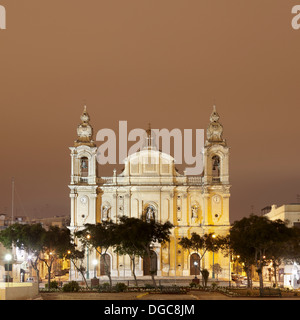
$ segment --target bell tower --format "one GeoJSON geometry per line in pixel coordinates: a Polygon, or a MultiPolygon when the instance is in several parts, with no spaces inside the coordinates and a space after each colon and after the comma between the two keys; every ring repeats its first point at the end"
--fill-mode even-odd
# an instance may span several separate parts
{"type": "Polygon", "coordinates": [[[70,188],[71,208],[71,219],[70,228],[76,229],[81,227],[87,223],[96,223],[96,209],[97,187],[97,177],[96,158],[97,148],[94,141],[92,140],[93,130],[89,122],[90,118],[87,112],[86,105],[80,118],[81,122],[77,128],[77,133],[78,137],[74,144],[74,146],[69,148],[71,151],[71,179],[69,187],[70,188]]]}
{"type": "MultiPolygon", "coordinates": [[[[229,199],[230,195],[229,174],[229,150],[226,141],[223,137],[223,126],[219,121],[220,117],[216,110],[216,106],[214,104],[212,113],[210,117],[210,122],[207,129],[207,135],[204,150],[204,176],[203,178],[205,194],[206,215],[206,223],[211,226],[217,226],[221,227],[229,226],[229,199]]],[[[214,228],[217,233],[224,233],[225,231],[219,232],[214,228]]],[[[222,228],[217,229],[221,231],[222,228]]]]}

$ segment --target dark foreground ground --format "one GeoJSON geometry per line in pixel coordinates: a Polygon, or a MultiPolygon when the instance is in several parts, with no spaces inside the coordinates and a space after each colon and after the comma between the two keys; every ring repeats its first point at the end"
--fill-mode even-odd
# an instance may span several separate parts
{"type": "Polygon", "coordinates": [[[40,300],[299,300],[300,297],[236,297],[230,297],[218,292],[191,291],[186,294],[162,294],[140,293],[135,292],[115,293],[90,293],[84,292],[80,293],[65,293],[61,292],[49,293],[41,293],[37,299],[40,300]]]}

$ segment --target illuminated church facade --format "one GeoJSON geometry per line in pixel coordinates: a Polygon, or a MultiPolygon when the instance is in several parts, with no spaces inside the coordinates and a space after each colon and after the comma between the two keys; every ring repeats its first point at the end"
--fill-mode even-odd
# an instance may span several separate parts
{"type": "MultiPolygon", "coordinates": [[[[98,176],[97,161],[97,148],[95,143],[92,139],[93,130],[89,122],[90,118],[85,108],[81,117],[81,122],[77,128],[78,137],[71,149],[71,180],[69,185],[71,205],[71,220],[69,228],[73,232],[81,229],[86,223],[95,224],[110,219],[116,223],[121,215],[139,218],[147,216],[161,223],[169,221],[174,225],[169,242],[163,245],[153,243],[151,260],[139,258],[136,268],[137,277],[150,276],[149,263],[156,270],[157,277],[175,277],[194,276],[199,274],[199,268],[197,264],[200,260],[197,252],[183,250],[178,243],[183,236],[190,237],[193,232],[200,234],[211,233],[218,235],[226,235],[229,230],[229,201],[230,195],[229,172],[229,149],[223,135],[223,127],[219,121],[219,116],[214,106],[208,125],[203,153],[203,173],[197,176],[191,176],[179,173],[176,169],[173,157],[156,149],[153,143],[150,129],[146,131],[145,144],[141,150],[127,157],[124,161],[124,170],[118,175],[114,169],[112,177],[98,176]],[[156,158],[149,161],[149,157],[156,158]]],[[[106,258],[109,265],[112,277],[128,277],[132,276],[129,256],[119,256],[111,250],[107,254],[106,258]]],[[[201,267],[209,270],[212,276],[212,264],[218,264],[221,268],[217,277],[227,279],[230,274],[229,259],[220,252],[207,252],[201,262],[201,267]]],[[[85,258],[85,265],[87,272],[87,278],[105,276],[104,264],[96,252],[91,251],[85,258]]],[[[70,276],[73,280],[81,276],[71,269],[70,276]]]]}

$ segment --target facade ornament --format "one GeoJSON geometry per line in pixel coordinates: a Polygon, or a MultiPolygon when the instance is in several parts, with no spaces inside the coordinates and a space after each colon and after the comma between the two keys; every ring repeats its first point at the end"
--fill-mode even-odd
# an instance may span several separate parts
{"type": "Polygon", "coordinates": [[[197,205],[193,205],[191,208],[192,214],[192,218],[197,218],[198,216],[198,206],[197,205]]]}
{"type": "Polygon", "coordinates": [[[109,219],[109,212],[111,207],[109,206],[111,205],[104,205],[102,208],[102,220],[105,221],[109,219]]]}

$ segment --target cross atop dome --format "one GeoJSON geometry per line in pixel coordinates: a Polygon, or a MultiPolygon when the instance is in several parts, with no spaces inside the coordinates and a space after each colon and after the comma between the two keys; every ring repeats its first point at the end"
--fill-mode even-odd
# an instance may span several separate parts
{"type": "Polygon", "coordinates": [[[151,123],[148,123],[148,129],[146,131],[144,142],[144,148],[147,149],[157,149],[156,146],[155,140],[156,138],[154,133],[152,129],[151,128],[151,123]]]}

